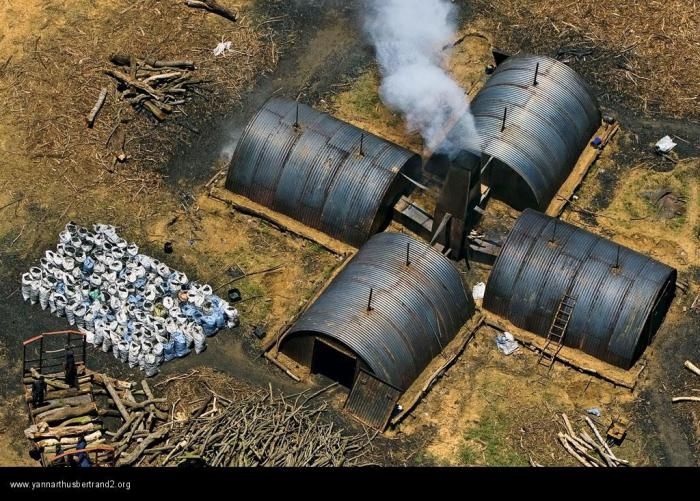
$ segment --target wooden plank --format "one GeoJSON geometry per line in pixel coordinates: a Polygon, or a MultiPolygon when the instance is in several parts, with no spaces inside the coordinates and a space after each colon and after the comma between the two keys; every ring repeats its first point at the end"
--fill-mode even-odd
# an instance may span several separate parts
{"type": "Polygon", "coordinates": [[[557,217],[561,214],[575,192],[581,184],[593,164],[598,158],[604,148],[616,133],[619,129],[619,123],[613,124],[603,124],[596,132],[584,149],[572,171],[550,203],[545,212],[547,216],[557,217]],[[602,141],[601,145],[597,148],[590,144],[595,137],[600,137],[602,141]]]}
{"type": "Polygon", "coordinates": [[[289,377],[298,382],[302,380],[302,377],[298,375],[293,372],[290,366],[290,360],[284,354],[280,353],[275,353],[274,357],[269,350],[263,353],[266,358],[279,368],[286,373],[289,377]]]}
{"type": "MultiPolygon", "coordinates": [[[[593,375],[616,385],[633,390],[640,376],[646,365],[643,360],[638,361],[632,368],[626,370],[613,366],[581,351],[562,345],[561,351],[555,356],[556,360],[582,372],[593,375]]],[[[481,310],[485,317],[485,323],[496,330],[510,332],[517,341],[530,348],[539,352],[543,350],[547,340],[541,336],[519,328],[508,321],[485,310],[481,310]]]]}
{"type": "Polygon", "coordinates": [[[318,230],[307,226],[290,217],[272,210],[235,193],[212,186],[209,192],[210,197],[227,204],[238,211],[270,222],[282,231],[286,231],[313,242],[333,253],[339,255],[352,254],[356,249],[350,245],[333,238],[318,230]]]}

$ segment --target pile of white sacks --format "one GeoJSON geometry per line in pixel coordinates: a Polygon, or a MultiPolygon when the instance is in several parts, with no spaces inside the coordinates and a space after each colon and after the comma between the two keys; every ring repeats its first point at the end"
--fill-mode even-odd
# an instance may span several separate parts
{"type": "Polygon", "coordinates": [[[105,352],[111,351],[115,357],[132,367],[138,366],[149,377],[155,375],[162,363],[188,354],[193,347],[198,354],[206,348],[206,337],[213,335],[223,327],[232,327],[238,324],[238,311],[213,293],[211,286],[190,281],[186,275],[149,256],[139,253],[139,247],[119,237],[113,226],[98,224],[90,231],[71,222],[67,224],[55,251],[48,250],[40,263],[22,276],[21,290],[23,298],[60,317],[65,316],[70,325],[76,325],[86,336],[87,341],[105,352]]]}

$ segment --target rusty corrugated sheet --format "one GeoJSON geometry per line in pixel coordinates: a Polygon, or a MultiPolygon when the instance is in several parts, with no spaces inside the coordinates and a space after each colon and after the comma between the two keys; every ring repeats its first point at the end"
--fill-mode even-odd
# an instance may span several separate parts
{"type": "Polygon", "coordinates": [[[360,370],[346,402],[344,408],[361,422],[373,428],[381,431],[385,429],[402,391],[386,383],[364,370],[360,370]]]}
{"type": "Polygon", "coordinates": [[[510,193],[500,195],[514,206],[526,205],[532,208],[545,208],[573,168],[582,151],[600,125],[601,118],[596,99],[584,80],[565,64],[545,56],[517,55],[509,58],[499,66],[474,99],[471,107],[479,137],[467,138],[470,152],[493,157],[516,173],[529,187],[529,194],[510,193]],[[502,131],[504,112],[507,108],[505,127],[502,131]],[[537,85],[534,85],[536,68],[538,64],[537,85]]]}
{"type": "Polygon", "coordinates": [[[397,174],[402,171],[412,177],[418,177],[420,172],[420,157],[394,144],[304,105],[288,99],[274,98],[267,102],[248,124],[238,143],[230,164],[226,187],[256,202],[283,213],[349,244],[359,246],[378,230],[391,213],[391,208],[407,185],[405,180],[397,174]]]}
{"type": "Polygon", "coordinates": [[[631,367],[650,340],[653,329],[648,320],[654,314],[668,306],[675,288],[676,270],[646,256],[581,229],[532,210],[526,210],[519,218],[503,246],[489,277],[483,304],[486,309],[507,319],[516,326],[546,337],[560,300],[565,293],[577,299],[564,340],[564,345],[579,349],[609,363],[625,368],[631,367]]]}
{"type": "Polygon", "coordinates": [[[366,242],[338,276],[287,332],[280,344],[280,350],[285,351],[285,342],[291,338],[310,334],[326,335],[346,346],[359,357],[375,376],[403,391],[407,389],[429,363],[453,338],[474,310],[472,300],[467,297],[460,276],[451,261],[425,243],[414,239],[404,234],[384,232],[375,235],[366,242]],[[370,288],[372,292],[371,312],[367,310],[370,288]],[[409,266],[405,265],[407,246],[409,246],[409,266]]]}

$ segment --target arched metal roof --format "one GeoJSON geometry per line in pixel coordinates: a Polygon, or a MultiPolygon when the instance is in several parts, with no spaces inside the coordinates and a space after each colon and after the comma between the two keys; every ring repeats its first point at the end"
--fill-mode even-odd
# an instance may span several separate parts
{"type": "Polygon", "coordinates": [[[565,293],[577,299],[564,338],[564,344],[581,350],[607,362],[625,368],[630,368],[652,338],[655,319],[660,321],[673,296],[675,288],[676,270],[644,255],[571,225],[532,210],[526,210],[520,217],[506,240],[491,272],[487,285],[483,304],[486,309],[509,320],[516,326],[546,337],[560,301],[565,293]]]}
{"type": "Polygon", "coordinates": [[[419,175],[421,162],[419,156],[394,144],[309,107],[288,99],[274,98],[269,100],[249,122],[238,143],[230,165],[226,184],[227,188],[256,202],[283,213],[349,244],[359,246],[381,227],[390,215],[391,208],[406,185],[406,181],[398,174],[402,171],[413,178],[419,175]]]}
{"type": "Polygon", "coordinates": [[[454,337],[473,312],[473,303],[466,296],[460,276],[451,261],[425,243],[403,234],[386,232],[375,235],[364,245],[323,293],[296,322],[281,341],[280,350],[284,351],[284,343],[292,337],[307,334],[315,334],[327,336],[343,344],[358,356],[377,377],[401,390],[406,390],[431,361],[454,337]],[[372,289],[371,311],[367,310],[370,290],[372,289]],[[409,250],[409,264],[406,266],[407,246],[409,250]]]}
{"type": "Polygon", "coordinates": [[[512,193],[505,197],[525,197],[535,202],[530,207],[544,209],[570,173],[582,151],[600,125],[601,118],[596,99],[585,81],[567,65],[546,56],[517,55],[509,58],[499,65],[473,101],[471,107],[479,137],[467,138],[469,151],[493,157],[507,166],[523,180],[531,192],[526,194],[512,193]],[[505,127],[502,131],[504,110],[506,110],[505,127]],[[537,85],[534,84],[537,71],[537,85]]]}

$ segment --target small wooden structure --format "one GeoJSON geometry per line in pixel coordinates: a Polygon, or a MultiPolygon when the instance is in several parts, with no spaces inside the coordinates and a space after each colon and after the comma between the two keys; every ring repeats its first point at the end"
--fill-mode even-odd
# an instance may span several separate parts
{"type": "Polygon", "coordinates": [[[44,333],[23,341],[23,374],[24,394],[29,418],[32,425],[24,432],[32,441],[32,446],[43,466],[69,466],[79,453],[86,453],[93,466],[114,466],[114,449],[106,445],[98,445],[105,440],[101,436],[102,424],[95,401],[93,389],[92,376],[86,373],[86,343],[84,335],[80,331],[67,330],[44,333]],[[73,350],[78,374],[78,387],[71,387],[65,383],[64,365],[67,347],[73,350]],[[47,385],[43,404],[39,406],[34,405],[32,397],[32,384],[40,375],[47,385]],[[81,450],[76,449],[80,436],[89,436],[88,446],[81,450]]]}

